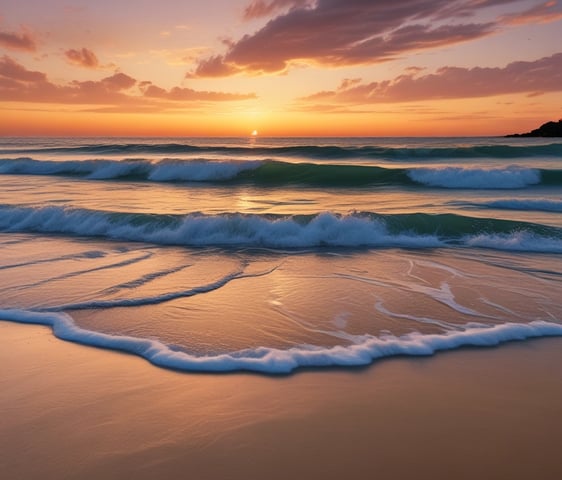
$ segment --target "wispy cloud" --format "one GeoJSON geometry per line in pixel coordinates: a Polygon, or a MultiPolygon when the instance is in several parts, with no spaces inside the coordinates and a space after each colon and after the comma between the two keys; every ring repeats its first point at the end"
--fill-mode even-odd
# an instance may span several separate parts
{"type": "Polygon", "coordinates": [[[166,90],[155,85],[148,81],[140,82],[136,79],[121,72],[105,77],[100,80],[79,81],[75,80],[63,85],[56,84],[50,81],[45,73],[29,70],[9,56],[4,55],[0,60],[0,101],[8,101],[32,103],[51,103],[85,105],[103,105],[109,108],[117,109],[126,107],[143,108],[163,111],[170,107],[186,107],[186,104],[200,102],[217,102],[245,100],[255,98],[255,94],[242,94],[207,91],[199,91],[182,87],[175,87],[170,90],[166,90]]]}
{"type": "Polygon", "coordinates": [[[350,65],[372,64],[391,60],[411,52],[446,46],[482,38],[514,23],[546,21],[560,10],[559,3],[553,0],[523,11],[520,0],[338,0],[253,0],[246,8],[244,16],[249,19],[277,14],[260,29],[229,44],[226,52],[201,59],[189,76],[194,77],[213,77],[240,74],[273,74],[285,72],[292,64],[303,63],[332,67],[350,65]],[[500,17],[492,7],[500,7],[503,12],[500,17]]]}
{"type": "Polygon", "coordinates": [[[345,79],[336,90],[319,92],[299,99],[301,106],[309,111],[312,107],[325,110],[330,106],[334,108],[343,105],[361,105],[445,99],[483,97],[506,94],[523,93],[534,95],[542,93],[562,91],[562,52],[554,55],[533,61],[520,61],[511,63],[502,68],[474,68],[444,67],[431,74],[420,75],[414,70],[387,81],[364,83],[356,79],[345,79]]]}
{"type": "Polygon", "coordinates": [[[35,36],[31,32],[22,27],[21,32],[12,32],[0,31],[0,46],[8,49],[15,50],[34,52],[37,50],[37,42],[35,36]]]}
{"type": "Polygon", "coordinates": [[[547,23],[562,19],[562,5],[561,1],[551,0],[532,7],[524,11],[509,15],[502,18],[505,23],[517,25],[517,24],[538,23],[547,23]]]}
{"type": "Polygon", "coordinates": [[[190,48],[168,49],[152,49],[148,52],[152,57],[156,57],[173,66],[180,66],[191,65],[199,57],[208,50],[208,47],[195,46],[190,48]]]}

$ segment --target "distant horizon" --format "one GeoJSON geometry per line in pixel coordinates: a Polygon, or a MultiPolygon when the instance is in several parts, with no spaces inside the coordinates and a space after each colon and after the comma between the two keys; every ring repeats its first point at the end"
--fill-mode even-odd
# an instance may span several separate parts
{"type": "MultiPolygon", "coordinates": [[[[29,134],[13,135],[0,134],[0,138],[42,138],[51,139],[62,138],[87,139],[116,138],[149,139],[181,138],[190,139],[241,139],[245,138],[257,141],[261,139],[335,139],[339,138],[362,139],[368,139],[385,138],[392,139],[441,138],[445,139],[462,138],[509,138],[512,133],[526,133],[524,132],[512,132],[507,134],[473,135],[371,135],[260,135],[254,136],[250,134],[244,135],[133,135],[129,134],[121,135],[114,134],[84,135],[67,135],[63,134],[57,135],[33,135],[29,134]]],[[[526,137],[522,136],[510,138],[532,138],[554,139],[559,137],[526,137]]]]}
{"type": "MultiPolygon", "coordinates": [[[[442,135],[438,136],[426,135],[331,135],[263,135],[256,136],[246,135],[111,135],[24,135],[6,135],[0,134],[0,138],[49,138],[53,139],[60,138],[73,138],[77,139],[82,138],[86,139],[90,138],[94,139],[107,138],[156,139],[174,138],[197,139],[240,139],[244,138],[251,139],[307,139],[305,138],[316,139],[346,138],[355,139],[386,138],[394,139],[407,138],[413,139],[418,138],[442,138],[446,139],[459,138],[505,138],[510,134],[502,135],[442,135]]],[[[548,137],[538,137],[541,138],[550,138],[548,137]]]]}

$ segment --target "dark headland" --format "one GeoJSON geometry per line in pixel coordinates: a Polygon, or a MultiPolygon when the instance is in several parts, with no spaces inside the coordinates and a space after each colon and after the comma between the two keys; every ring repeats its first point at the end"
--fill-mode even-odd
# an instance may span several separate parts
{"type": "Polygon", "coordinates": [[[550,121],[540,126],[539,128],[526,133],[518,134],[514,134],[506,135],[506,137],[562,137],[562,120],[557,121],[559,122],[550,121]]]}

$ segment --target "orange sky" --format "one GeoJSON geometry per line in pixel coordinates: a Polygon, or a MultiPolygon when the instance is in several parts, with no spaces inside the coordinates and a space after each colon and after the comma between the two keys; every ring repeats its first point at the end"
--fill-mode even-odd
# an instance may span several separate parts
{"type": "Polygon", "coordinates": [[[0,0],[0,135],[241,136],[257,130],[264,136],[399,136],[496,135],[531,130],[545,121],[562,118],[562,1],[520,0],[212,0],[193,2],[185,0],[138,0],[134,2],[35,0],[12,2],[0,0]]]}

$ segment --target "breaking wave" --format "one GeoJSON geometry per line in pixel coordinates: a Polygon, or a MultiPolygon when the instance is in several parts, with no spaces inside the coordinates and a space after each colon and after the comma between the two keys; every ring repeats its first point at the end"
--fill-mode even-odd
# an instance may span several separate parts
{"type": "Polygon", "coordinates": [[[412,168],[388,168],[377,166],[309,163],[295,163],[273,160],[251,160],[167,159],[152,161],[146,159],[61,161],[17,158],[0,160],[0,174],[75,176],[95,180],[135,180],[155,182],[187,182],[250,183],[261,186],[301,184],[322,187],[342,187],[388,185],[398,185],[470,189],[518,189],[534,185],[562,185],[562,170],[535,169],[512,166],[493,168],[458,167],[412,168]]]}
{"type": "Polygon", "coordinates": [[[474,246],[494,249],[560,253],[562,249],[562,229],[531,223],[498,219],[476,218],[452,214],[433,215],[424,213],[383,215],[367,212],[357,212],[343,215],[327,212],[314,215],[249,215],[234,213],[207,215],[198,213],[175,215],[113,212],[59,207],[23,207],[0,204],[0,232],[29,232],[61,234],[143,242],[163,245],[245,247],[288,248],[342,247],[355,248],[390,247],[421,248],[474,246]]]}

